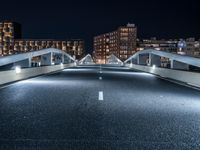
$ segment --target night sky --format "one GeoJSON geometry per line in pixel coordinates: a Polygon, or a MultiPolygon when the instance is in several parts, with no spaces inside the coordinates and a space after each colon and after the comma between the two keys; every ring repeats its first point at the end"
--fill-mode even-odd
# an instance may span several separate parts
{"type": "Polygon", "coordinates": [[[135,23],[138,28],[138,34],[139,38],[147,38],[155,36],[159,38],[182,38],[193,37],[200,38],[200,2],[193,0],[183,1],[175,0],[109,0],[68,0],[62,1],[58,0],[52,1],[40,0],[33,0],[19,1],[21,0],[9,1],[5,0],[1,1],[0,14],[0,21],[7,20],[15,21],[22,24],[23,38],[59,39],[83,38],[86,43],[86,52],[92,52],[92,46],[93,36],[103,33],[115,30],[118,26],[125,25],[128,23],[135,23]]]}

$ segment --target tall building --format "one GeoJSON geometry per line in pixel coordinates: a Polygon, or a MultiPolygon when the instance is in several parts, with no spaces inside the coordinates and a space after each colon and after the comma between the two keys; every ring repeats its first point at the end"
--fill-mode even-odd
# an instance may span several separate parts
{"type": "Polygon", "coordinates": [[[21,53],[38,50],[48,48],[56,48],[64,51],[72,56],[75,56],[77,60],[78,59],[82,58],[85,54],[85,50],[84,41],[80,39],[61,40],[45,39],[22,39],[21,25],[17,23],[9,21],[5,21],[0,23],[0,56],[4,56],[9,55],[21,53]]]}
{"type": "Polygon", "coordinates": [[[0,22],[0,56],[13,54],[14,52],[14,42],[15,38],[21,38],[21,25],[15,22],[5,21],[4,22],[0,22]]]}
{"type": "Polygon", "coordinates": [[[113,54],[117,57],[123,61],[125,60],[135,53],[137,49],[136,50],[137,33],[137,29],[135,25],[133,24],[127,24],[126,26],[122,26],[120,27],[115,31],[108,33],[107,33],[100,35],[94,37],[94,55],[96,63],[105,64],[108,57],[112,54],[113,54]]]}

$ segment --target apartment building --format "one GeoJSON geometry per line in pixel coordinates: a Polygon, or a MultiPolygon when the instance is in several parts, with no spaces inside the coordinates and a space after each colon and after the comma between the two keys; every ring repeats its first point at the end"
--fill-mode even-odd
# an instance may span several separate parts
{"type": "Polygon", "coordinates": [[[22,36],[21,25],[15,22],[9,21],[3,21],[5,22],[0,22],[0,56],[12,55],[15,54],[38,50],[48,48],[56,48],[64,51],[77,59],[78,59],[82,58],[85,54],[85,45],[83,40],[81,39],[66,39],[62,40],[46,39],[22,39],[22,36]]]}
{"type": "Polygon", "coordinates": [[[14,42],[15,38],[21,38],[21,25],[15,22],[3,21],[5,22],[0,22],[0,56],[9,55],[13,54],[14,52],[15,54],[14,49],[14,42]]]}
{"type": "Polygon", "coordinates": [[[107,33],[100,35],[94,37],[94,55],[96,63],[105,64],[108,57],[112,54],[113,54],[117,57],[123,61],[124,60],[125,60],[135,53],[137,50],[136,46],[137,36],[137,27],[134,25],[136,24],[127,24],[126,26],[122,26],[120,27],[115,31],[107,33]]]}

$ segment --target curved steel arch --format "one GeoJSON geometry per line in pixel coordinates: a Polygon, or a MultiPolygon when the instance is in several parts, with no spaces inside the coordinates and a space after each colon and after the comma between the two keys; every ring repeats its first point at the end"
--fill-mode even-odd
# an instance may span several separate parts
{"type": "Polygon", "coordinates": [[[138,57],[139,55],[144,54],[151,54],[156,55],[161,57],[170,58],[168,59],[173,60],[183,63],[194,66],[199,67],[200,67],[200,58],[197,58],[189,56],[182,55],[170,53],[168,52],[160,51],[152,49],[148,49],[146,50],[140,51],[136,53],[125,61],[124,63],[128,63],[127,62],[132,60],[133,59],[138,57]]]}
{"type": "Polygon", "coordinates": [[[5,66],[3,65],[11,64],[16,62],[21,61],[32,58],[33,57],[39,56],[50,53],[58,53],[63,55],[66,56],[73,61],[75,61],[75,59],[68,54],[61,50],[53,48],[46,48],[48,49],[43,49],[36,51],[29,52],[20,54],[17,54],[9,56],[5,56],[0,58],[0,66],[5,66]]]}
{"type": "Polygon", "coordinates": [[[86,55],[86,56],[82,58],[79,62],[79,64],[84,64],[84,62],[87,63],[92,63],[93,65],[94,61],[91,55],[89,54],[86,55]],[[89,61],[90,62],[85,62],[85,61],[89,61]]]}
{"type": "Polygon", "coordinates": [[[111,54],[106,61],[108,62],[106,63],[114,63],[123,64],[123,63],[118,57],[113,54],[111,54]]]}

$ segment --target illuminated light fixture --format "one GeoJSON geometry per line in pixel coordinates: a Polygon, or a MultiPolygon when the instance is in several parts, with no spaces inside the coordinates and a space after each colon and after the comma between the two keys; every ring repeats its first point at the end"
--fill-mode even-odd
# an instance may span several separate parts
{"type": "Polygon", "coordinates": [[[22,73],[21,72],[21,67],[20,66],[16,66],[15,69],[16,74],[22,73]]]}
{"type": "Polygon", "coordinates": [[[154,65],[153,64],[152,69],[156,69],[156,65],[154,65]]]}
{"type": "Polygon", "coordinates": [[[52,65],[55,65],[55,62],[52,62],[52,65]]]}
{"type": "Polygon", "coordinates": [[[60,63],[61,66],[63,66],[63,63],[60,63]]]}
{"type": "Polygon", "coordinates": [[[41,66],[41,62],[39,62],[38,64],[39,68],[41,66]]]}

